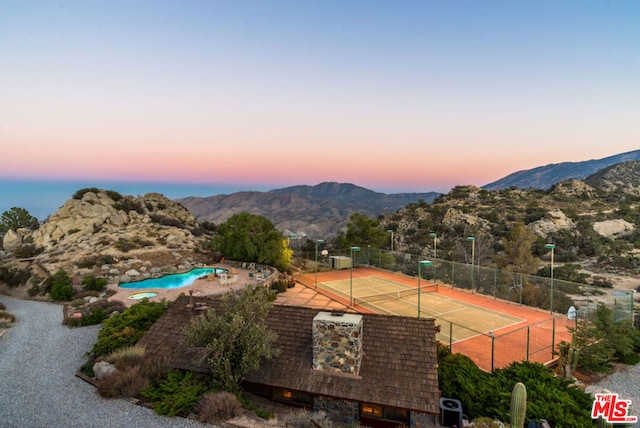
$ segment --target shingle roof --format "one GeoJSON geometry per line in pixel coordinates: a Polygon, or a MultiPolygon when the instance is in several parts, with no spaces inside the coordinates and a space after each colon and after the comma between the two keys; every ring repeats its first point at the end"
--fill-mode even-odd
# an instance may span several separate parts
{"type": "MultiPolygon", "coordinates": [[[[334,374],[312,369],[312,321],[319,311],[314,308],[274,305],[267,318],[267,325],[279,335],[275,345],[283,352],[277,357],[264,363],[259,371],[249,376],[247,380],[251,382],[307,392],[315,394],[430,413],[439,413],[439,396],[437,370],[437,351],[434,320],[374,314],[363,314],[363,358],[359,376],[334,374]]],[[[207,371],[206,364],[194,361],[195,352],[184,343],[183,327],[203,311],[195,309],[203,306],[219,308],[220,299],[193,297],[194,308],[187,308],[190,297],[181,295],[138,343],[152,356],[164,356],[174,368],[202,371],[207,371]]]]}

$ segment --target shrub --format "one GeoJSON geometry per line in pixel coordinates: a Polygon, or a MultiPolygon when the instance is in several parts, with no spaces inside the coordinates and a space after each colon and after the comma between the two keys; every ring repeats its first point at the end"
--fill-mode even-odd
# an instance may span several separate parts
{"type": "Polygon", "coordinates": [[[73,194],[72,198],[78,200],[79,200],[83,198],[84,194],[91,192],[92,193],[96,193],[96,194],[101,192],[101,189],[100,189],[94,187],[90,188],[86,188],[80,189],[73,194]]]}
{"type": "Polygon", "coordinates": [[[31,268],[24,269],[12,268],[1,267],[0,270],[0,280],[6,283],[10,287],[17,287],[26,284],[31,276],[31,268]]]}
{"type": "Polygon", "coordinates": [[[37,284],[33,284],[27,291],[29,296],[32,297],[42,294],[44,294],[41,286],[37,284]]]}
{"type": "Polygon", "coordinates": [[[68,301],[72,299],[73,293],[72,281],[71,279],[63,268],[60,268],[56,273],[52,275],[49,279],[51,282],[51,287],[50,296],[52,300],[57,301],[68,301]]]}
{"type": "Polygon", "coordinates": [[[590,416],[590,410],[593,399],[591,395],[574,386],[569,380],[555,376],[553,371],[537,363],[524,362],[514,363],[503,369],[497,369],[490,373],[483,372],[467,357],[460,354],[451,354],[439,360],[438,376],[442,396],[459,399],[463,405],[466,414],[472,419],[483,417],[493,418],[504,421],[509,419],[509,410],[512,387],[517,382],[525,383],[528,393],[527,418],[535,420],[545,419],[553,426],[594,426],[590,416]]]}
{"type": "Polygon", "coordinates": [[[141,203],[131,197],[124,197],[113,204],[113,208],[117,210],[121,210],[127,212],[134,211],[140,214],[144,214],[145,210],[141,203]]]}
{"type": "Polygon", "coordinates": [[[613,284],[610,279],[604,277],[596,276],[593,279],[593,283],[592,285],[604,288],[613,288],[613,284]]]}
{"type": "Polygon", "coordinates": [[[65,320],[65,324],[72,327],[79,327],[84,326],[95,325],[99,324],[108,317],[107,313],[103,309],[99,307],[91,308],[88,314],[83,314],[83,316],[79,318],[68,318],[65,320]]]}
{"type": "Polygon", "coordinates": [[[11,313],[7,312],[3,309],[0,309],[0,328],[6,328],[8,327],[15,322],[15,315],[11,313]]]}
{"type": "Polygon", "coordinates": [[[285,281],[281,281],[279,280],[273,282],[270,287],[273,290],[279,292],[277,293],[285,292],[287,291],[288,285],[285,281]]]}
{"type": "Polygon", "coordinates": [[[178,219],[165,216],[158,214],[152,214],[149,216],[151,221],[158,224],[166,226],[171,226],[181,228],[186,228],[186,226],[178,219]]]}
{"type": "Polygon", "coordinates": [[[27,244],[26,245],[22,245],[14,250],[14,256],[17,258],[30,258],[42,253],[45,249],[42,247],[36,247],[35,245],[27,244]]]}
{"type": "Polygon", "coordinates": [[[112,364],[119,370],[124,371],[140,364],[144,361],[145,355],[145,347],[134,345],[117,349],[113,351],[104,358],[106,361],[112,364]]]}
{"type": "Polygon", "coordinates": [[[147,298],[143,300],[120,313],[113,315],[104,321],[102,328],[98,334],[98,340],[94,345],[91,352],[97,356],[104,356],[117,349],[136,344],[153,323],[162,315],[168,306],[167,302],[149,302],[147,298]]]}
{"type": "Polygon", "coordinates": [[[117,242],[114,244],[117,249],[123,252],[127,252],[133,249],[137,248],[137,246],[135,242],[127,240],[123,238],[119,238],[117,242]]]}
{"type": "Polygon", "coordinates": [[[83,277],[82,282],[82,289],[89,291],[97,291],[99,292],[105,289],[108,280],[104,277],[97,277],[92,274],[83,277]]]}
{"type": "Polygon", "coordinates": [[[206,423],[213,424],[233,418],[241,414],[242,408],[236,396],[228,392],[210,392],[203,395],[196,405],[194,410],[197,415],[198,420],[206,423]]]}
{"type": "Polygon", "coordinates": [[[188,414],[198,402],[203,394],[210,389],[207,381],[208,376],[191,372],[187,372],[176,370],[172,370],[167,373],[166,377],[156,384],[141,391],[141,396],[153,402],[153,409],[159,414],[169,416],[175,416],[188,414]]]}
{"type": "Polygon", "coordinates": [[[75,264],[80,268],[92,268],[96,266],[97,258],[94,256],[87,256],[85,257],[84,257],[79,261],[75,264]]]}
{"type": "Polygon", "coordinates": [[[109,255],[100,255],[98,259],[98,260],[97,264],[101,265],[108,264],[114,264],[116,261],[113,256],[109,255]]]}
{"type": "Polygon", "coordinates": [[[123,197],[121,194],[116,191],[110,190],[105,191],[105,192],[112,200],[117,201],[121,200],[123,197]]]}

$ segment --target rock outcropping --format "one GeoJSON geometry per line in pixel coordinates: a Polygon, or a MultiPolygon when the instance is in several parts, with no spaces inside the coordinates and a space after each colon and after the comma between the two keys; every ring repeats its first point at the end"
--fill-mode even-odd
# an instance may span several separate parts
{"type": "Polygon", "coordinates": [[[94,189],[75,194],[36,231],[25,229],[7,232],[3,241],[4,252],[22,254],[21,259],[8,257],[4,261],[4,265],[14,269],[30,269],[33,277],[30,287],[41,283],[51,274],[61,268],[76,279],[90,273],[108,278],[109,282],[121,282],[132,279],[131,272],[138,272],[134,279],[142,279],[179,271],[185,271],[202,264],[207,256],[201,251],[207,238],[192,214],[181,205],[157,193],[150,193],[143,196],[123,196],[115,192],[94,189]],[[24,258],[25,251],[16,251],[26,246],[33,247],[29,257],[24,258]]]}

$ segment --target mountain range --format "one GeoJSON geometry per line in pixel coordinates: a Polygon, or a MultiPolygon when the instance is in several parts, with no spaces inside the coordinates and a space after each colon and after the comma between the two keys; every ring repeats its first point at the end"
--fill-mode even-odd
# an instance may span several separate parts
{"type": "MultiPolygon", "coordinates": [[[[349,183],[325,182],[317,185],[301,185],[272,190],[267,192],[247,191],[204,197],[184,197],[176,200],[190,211],[200,221],[219,223],[226,221],[233,214],[244,212],[265,216],[272,221],[277,228],[286,234],[312,238],[331,235],[345,227],[352,213],[359,212],[374,217],[395,212],[408,204],[422,200],[430,204],[441,194],[436,192],[386,194],[377,192],[349,183]]],[[[486,190],[496,190],[514,187],[524,189],[532,188],[546,190],[561,181],[569,179],[584,179],[611,166],[629,161],[640,160],[640,149],[600,159],[580,162],[564,162],[516,172],[482,187],[486,190]]]]}
{"type": "Polygon", "coordinates": [[[532,188],[535,189],[547,190],[560,181],[570,179],[584,179],[607,167],[624,162],[640,160],[640,150],[636,150],[600,159],[578,162],[565,162],[537,167],[532,169],[515,172],[505,177],[481,187],[486,190],[498,190],[513,187],[524,189],[532,188]]]}
{"type": "Polygon", "coordinates": [[[335,233],[347,224],[349,216],[357,211],[374,217],[386,213],[391,213],[412,202],[423,200],[430,203],[440,194],[436,192],[385,194],[348,183],[325,182],[314,186],[302,185],[273,190],[266,192],[249,191],[208,197],[187,197],[176,200],[185,207],[200,221],[218,223],[226,221],[231,215],[242,212],[247,212],[269,218],[278,229],[289,235],[316,237],[335,233]]]}

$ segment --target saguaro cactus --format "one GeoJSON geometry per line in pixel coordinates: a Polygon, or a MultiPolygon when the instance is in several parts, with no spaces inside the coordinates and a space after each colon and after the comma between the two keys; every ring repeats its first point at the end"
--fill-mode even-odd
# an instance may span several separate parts
{"type": "Polygon", "coordinates": [[[527,394],[525,385],[521,382],[515,384],[512,392],[511,401],[510,412],[511,428],[523,428],[525,423],[526,416],[527,394]]]}
{"type": "MultiPolygon", "coordinates": [[[[600,415],[597,420],[597,424],[598,428],[610,428],[614,425],[613,424],[608,422],[600,415]]],[[[611,390],[603,389],[599,392],[602,394],[611,394],[611,390]]]]}
{"type": "Polygon", "coordinates": [[[559,353],[559,365],[562,371],[562,376],[570,380],[573,376],[573,374],[577,366],[579,351],[576,345],[576,334],[573,332],[571,344],[569,344],[566,342],[562,342],[558,345],[559,353]]]}

